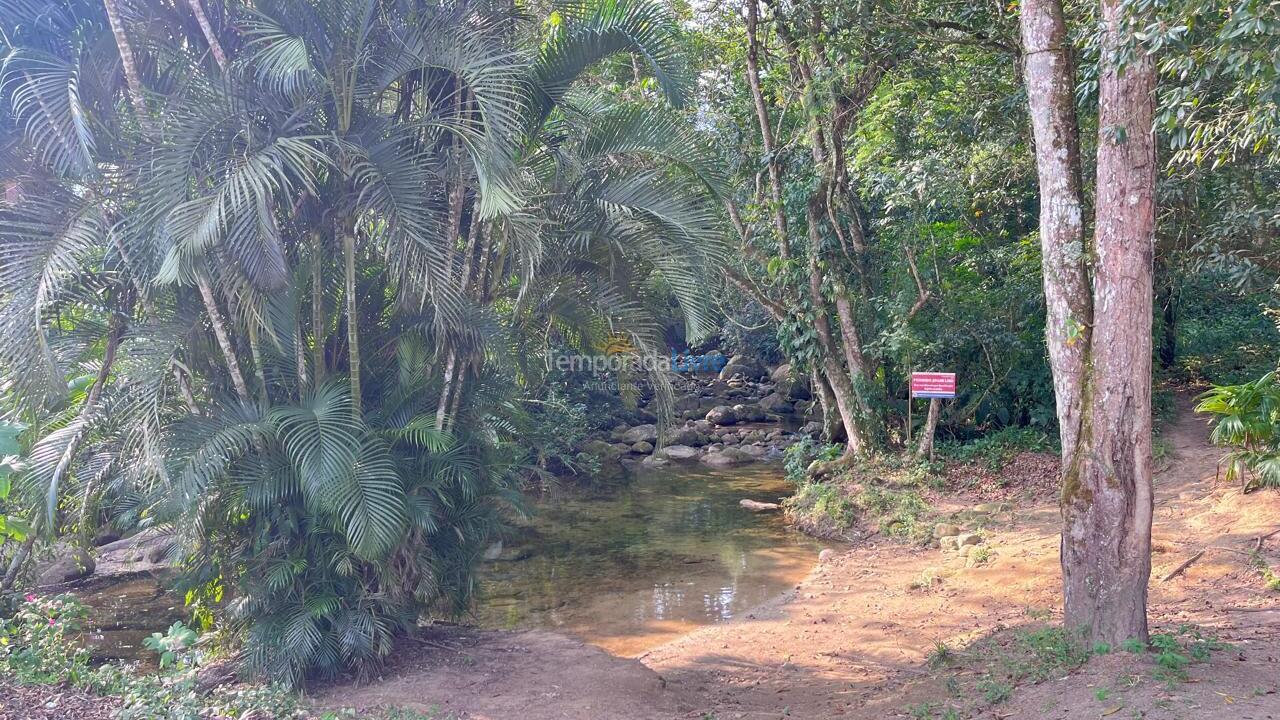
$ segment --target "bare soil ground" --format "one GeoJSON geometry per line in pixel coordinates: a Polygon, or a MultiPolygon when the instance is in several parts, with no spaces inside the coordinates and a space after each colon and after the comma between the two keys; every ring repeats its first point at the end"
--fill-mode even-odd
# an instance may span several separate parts
{"type": "MultiPolygon", "coordinates": [[[[1153,632],[1175,634],[1188,625],[1230,646],[1187,668],[1185,680],[1162,679],[1150,656],[1118,651],[1096,657],[1075,673],[1052,661],[1056,648],[1038,648],[1042,631],[1059,618],[1058,511],[1050,494],[1037,491],[1038,501],[1017,504],[985,529],[989,561],[973,568],[956,554],[882,538],[868,540],[819,566],[798,587],[735,622],[704,628],[632,660],[614,658],[594,648],[547,633],[465,633],[434,640],[381,681],[363,687],[336,686],[319,695],[321,706],[369,708],[380,706],[444,710],[459,717],[483,719],[812,718],[965,717],[1002,718],[1191,718],[1213,720],[1280,717],[1280,595],[1265,590],[1253,554],[1258,538],[1280,527],[1280,495],[1270,491],[1245,494],[1214,479],[1220,451],[1207,443],[1207,427],[1183,399],[1178,421],[1164,433],[1172,453],[1157,477],[1151,615],[1153,632]],[[1160,579],[1202,549],[1205,554],[1170,581],[1160,579]]],[[[1262,557],[1274,566],[1280,557],[1280,534],[1262,545],[1262,557]]]]}
{"type": "Polygon", "coordinates": [[[90,694],[72,688],[59,686],[22,686],[12,684],[0,677],[0,720],[65,720],[71,718],[78,720],[111,720],[114,711],[119,705],[119,701],[90,694]]]}

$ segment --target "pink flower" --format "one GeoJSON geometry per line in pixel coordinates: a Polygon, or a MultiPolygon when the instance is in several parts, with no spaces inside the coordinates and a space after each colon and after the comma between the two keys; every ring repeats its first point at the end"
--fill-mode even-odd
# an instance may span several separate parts
{"type": "Polygon", "coordinates": [[[49,619],[48,623],[51,627],[55,625],[55,621],[53,618],[49,618],[49,619]]]}
{"type": "Polygon", "coordinates": [[[26,602],[30,603],[36,601],[37,597],[34,593],[27,593],[25,597],[26,602]]]}

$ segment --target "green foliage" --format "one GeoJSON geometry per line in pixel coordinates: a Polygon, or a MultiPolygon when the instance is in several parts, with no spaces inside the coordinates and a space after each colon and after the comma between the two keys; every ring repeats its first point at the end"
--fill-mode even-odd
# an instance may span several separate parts
{"type": "Polygon", "coordinates": [[[1008,684],[991,678],[987,678],[978,682],[977,688],[987,703],[992,705],[1001,703],[1007,700],[1011,697],[1013,688],[1008,684]]]}
{"type": "Polygon", "coordinates": [[[1207,272],[1183,279],[1178,287],[1177,348],[1176,370],[1186,379],[1224,385],[1238,384],[1256,378],[1274,367],[1280,355],[1280,332],[1262,310],[1276,300],[1270,292],[1243,290],[1220,272],[1207,272]]]}
{"type": "MultiPolygon", "coordinates": [[[[93,531],[104,518],[119,528],[172,530],[181,591],[243,651],[246,670],[289,684],[346,670],[368,675],[422,614],[458,615],[476,598],[474,568],[502,520],[520,511],[516,487],[567,457],[584,430],[585,400],[569,401],[538,365],[551,347],[585,348],[616,331],[648,351],[663,341],[664,323],[679,315],[690,338],[714,328],[708,272],[723,255],[718,195],[726,186],[715,157],[674,106],[690,91],[676,21],[662,4],[640,0],[589,2],[558,8],[555,23],[485,5],[405,0],[219,4],[212,28],[232,58],[224,69],[193,32],[188,8],[144,1],[114,33],[100,4],[61,0],[0,6],[0,96],[5,194],[0,213],[0,355],[3,415],[29,421],[31,442],[8,499],[0,499],[1,537],[28,533],[8,510],[31,511],[42,538],[93,531]],[[142,88],[111,58],[138,57],[142,88]],[[625,88],[601,81],[613,66],[628,68],[625,88]],[[631,57],[643,57],[652,78],[634,78],[631,57]]],[[[666,376],[654,375],[659,409],[671,405],[666,376]]]]}
{"type": "Polygon", "coordinates": [[[14,457],[11,455],[0,458],[0,547],[8,540],[24,541],[31,531],[30,525],[20,516],[6,514],[11,503],[10,498],[13,487],[13,476],[20,467],[14,457]]]}
{"type": "Polygon", "coordinates": [[[787,449],[785,464],[787,476],[796,486],[796,492],[783,503],[791,520],[807,532],[822,537],[842,537],[861,520],[875,521],[883,534],[922,540],[928,536],[927,519],[933,511],[919,491],[931,478],[926,469],[892,456],[873,456],[864,458],[856,465],[837,476],[815,479],[806,470],[814,460],[828,461],[840,457],[842,446],[823,444],[804,438],[787,449]]]}
{"type": "Polygon", "coordinates": [[[160,666],[162,670],[179,662],[182,654],[193,646],[198,636],[196,632],[181,622],[175,622],[165,634],[155,632],[143,640],[144,647],[151,650],[159,655],[160,666]]]}
{"type": "Polygon", "coordinates": [[[1280,487],[1280,377],[1274,371],[1252,382],[1231,386],[1218,386],[1201,396],[1197,411],[1214,416],[1217,422],[1210,437],[1215,444],[1231,448],[1225,458],[1227,480],[1242,482],[1246,491],[1254,487],[1280,487]]]}
{"type": "Polygon", "coordinates": [[[122,707],[116,716],[122,720],[201,720],[208,717],[241,717],[247,714],[265,714],[274,718],[302,717],[301,708],[292,693],[277,685],[245,685],[221,686],[205,692],[198,688],[196,674],[206,657],[194,649],[195,633],[178,622],[165,635],[155,634],[144,642],[163,656],[159,673],[113,664],[91,667],[89,653],[78,642],[89,618],[88,609],[72,595],[39,596],[29,593],[13,617],[0,622],[0,672],[16,683],[44,685],[70,685],[121,699],[122,707]]]}
{"type": "Polygon", "coordinates": [[[939,443],[938,448],[939,455],[944,458],[960,462],[980,462],[993,470],[999,470],[1021,452],[1045,452],[1054,450],[1054,444],[1045,432],[1037,429],[1025,427],[1009,427],[985,434],[974,440],[963,443],[939,443]]]}
{"type": "Polygon", "coordinates": [[[806,434],[785,449],[784,456],[784,471],[788,480],[795,484],[801,484],[807,480],[807,471],[810,465],[816,461],[824,462],[833,460],[840,456],[842,449],[839,445],[818,442],[806,434]]]}
{"type": "Polygon", "coordinates": [[[1196,627],[1189,625],[1181,625],[1174,632],[1153,634],[1147,644],[1133,638],[1126,640],[1122,646],[1125,651],[1136,654],[1151,654],[1156,665],[1153,675],[1156,679],[1171,685],[1187,680],[1188,676],[1186,668],[1192,664],[1209,661],[1212,653],[1230,648],[1227,644],[1205,635],[1196,627]]]}
{"type": "Polygon", "coordinates": [[[84,682],[89,672],[89,654],[70,640],[83,629],[88,614],[87,609],[77,598],[68,594],[45,596],[27,594],[12,618],[0,620],[0,666],[7,676],[22,684],[51,684],[84,682]]]}

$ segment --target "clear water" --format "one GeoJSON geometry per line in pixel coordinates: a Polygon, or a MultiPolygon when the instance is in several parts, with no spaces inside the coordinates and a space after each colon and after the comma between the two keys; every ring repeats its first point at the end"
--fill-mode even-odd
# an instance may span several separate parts
{"type": "Polygon", "coordinates": [[[719,471],[687,466],[640,471],[631,484],[603,495],[587,496],[566,492],[537,504],[528,528],[516,542],[507,541],[500,558],[482,568],[482,585],[486,598],[476,613],[482,626],[508,628],[550,628],[570,634],[620,655],[633,656],[704,625],[733,619],[795,585],[812,569],[821,546],[815,541],[788,529],[778,513],[755,514],[739,506],[741,498],[775,502],[790,492],[778,467],[756,465],[719,471]]]}
{"type": "MultiPolygon", "coordinates": [[[[475,611],[480,625],[498,628],[547,628],[567,633],[620,655],[633,656],[704,625],[733,619],[795,585],[815,564],[820,544],[788,529],[778,513],[755,514],[739,506],[741,498],[775,502],[790,492],[777,467],[754,465],[717,471],[696,466],[641,470],[627,486],[591,495],[566,490],[535,504],[528,525],[506,542],[500,558],[482,566],[481,579],[485,600],[475,611]]],[[[153,661],[156,655],[142,647],[142,640],[154,631],[163,632],[175,620],[188,619],[180,598],[164,591],[158,579],[141,576],[79,592],[94,611],[86,639],[95,657],[153,661]]]]}

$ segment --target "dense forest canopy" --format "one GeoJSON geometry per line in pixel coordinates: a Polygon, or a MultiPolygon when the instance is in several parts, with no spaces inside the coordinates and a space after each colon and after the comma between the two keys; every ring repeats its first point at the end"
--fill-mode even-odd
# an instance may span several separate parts
{"type": "MultiPolygon", "coordinates": [[[[911,438],[964,440],[1011,427],[1057,434],[1062,417],[1045,332],[1070,354],[1095,326],[1066,322],[1046,302],[1042,194],[1020,4],[863,0],[491,2],[479,0],[0,0],[0,276],[1,532],[5,592],[21,585],[41,544],[86,544],[102,527],[169,532],[188,604],[244,645],[247,670],[296,684],[312,674],[372,671],[424,614],[463,614],[476,598],[475,567],[505,521],[524,512],[523,492],[559,475],[598,471],[583,441],[635,408],[634,397],[601,391],[543,361],[553,352],[600,352],[611,341],[657,357],[685,347],[784,363],[813,390],[820,437],[842,451],[812,469],[821,478],[880,453],[918,450],[911,438]],[[912,370],[951,370],[963,380],[956,401],[909,417],[907,387],[912,370]]],[[[1280,13],[1274,3],[1134,2],[1058,5],[1075,74],[1063,112],[1075,120],[1080,236],[1093,238],[1107,205],[1109,149],[1129,132],[1107,124],[1107,94],[1150,62],[1154,207],[1150,336],[1157,415],[1172,383],[1224,385],[1205,407],[1225,418],[1219,439],[1238,448],[1231,467],[1280,486],[1275,369],[1280,350],[1280,13]]],[[[641,382],[661,429],[673,415],[672,377],[656,370],[641,382]]],[[[1082,248],[1075,259],[1086,275],[1105,265],[1082,248]]]]}

